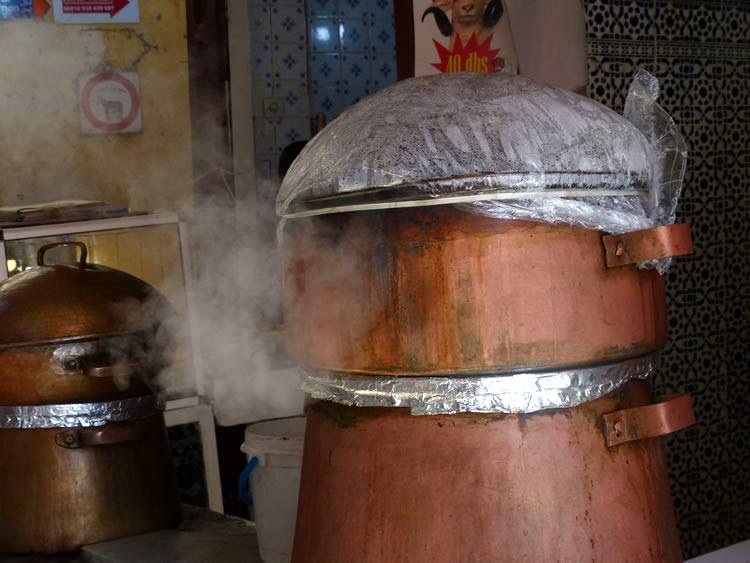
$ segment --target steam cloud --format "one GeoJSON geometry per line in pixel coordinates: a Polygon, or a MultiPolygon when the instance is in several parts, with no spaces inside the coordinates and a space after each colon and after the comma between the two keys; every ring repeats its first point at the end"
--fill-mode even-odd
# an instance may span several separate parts
{"type": "MultiPolygon", "coordinates": [[[[299,373],[285,355],[282,333],[273,329],[280,312],[280,275],[273,237],[264,237],[256,210],[240,213],[220,201],[199,200],[189,204],[192,186],[175,186],[176,179],[186,177],[179,151],[166,142],[154,154],[144,155],[142,168],[133,170],[132,161],[117,161],[117,147],[129,140],[104,136],[90,137],[81,142],[76,81],[79,74],[123,65],[108,60],[108,37],[123,30],[112,27],[105,30],[29,22],[0,22],[1,129],[0,144],[0,205],[30,204],[63,199],[103,199],[119,203],[126,196],[131,209],[155,212],[162,210],[178,211],[189,222],[193,275],[191,296],[191,325],[184,317],[168,316],[156,338],[157,345],[170,347],[176,361],[160,371],[157,381],[166,394],[192,384],[186,377],[186,347],[191,336],[196,345],[197,367],[203,377],[204,393],[213,401],[219,424],[235,424],[302,413],[303,394],[298,390],[299,373]],[[143,184],[164,186],[163,192],[144,194],[143,184]],[[70,145],[81,146],[81,155],[71,156],[70,145]],[[186,195],[185,200],[173,197],[176,192],[186,195]]],[[[153,87],[187,83],[187,65],[183,62],[165,74],[138,68],[144,96],[154,95],[153,87]]],[[[208,133],[194,140],[193,152],[201,162],[216,162],[219,169],[223,156],[206,140],[222,136],[208,133]]],[[[123,312],[142,323],[157,315],[148,302],[123,312]]],[[[189,120],[165,103],[158,107],[163,122],[180,122],[189,128],[189,120]]],[[[138,135],[161,135],[152,116],[144,115],[144,132],[138,135]]],[[[183,283],[178,279],[167,281],[167,285],[183,283]]],[[[189,137],[189,129],[179,133],[189,137]]],[[[134,46],[138,38],[129,37],[134,46]]],[[[266,225],[274,219],[266,217],[266,225]]]]}

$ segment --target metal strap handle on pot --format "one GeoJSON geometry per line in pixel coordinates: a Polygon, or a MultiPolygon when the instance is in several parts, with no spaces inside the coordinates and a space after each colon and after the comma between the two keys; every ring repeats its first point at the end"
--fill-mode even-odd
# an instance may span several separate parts
{"type": "Polygon", "coordinates": [[[692,254],[693,246],[690,228],[688,224],[671,224],[615,235],[606,235],[601,238],[604,244],[606,265],[609,268],[683,255],[692,254]]]}
{"type": "Polygon", "coordinates": [[[109,378],[125,380],[135,376],[142,372],[142,368],[140,364],[134,361],[110,363],[100,363],[96,361],[96,355],[70,355],[62,358],[62,367],[69,372],[82,372],[90,377],[101,378],[109,378]]]}
{"type": "Polygon", "coordinates": [[[108,365],[94,365],[84,360],[82,367],[84,373],[90,377],[105,378],[122,378],[136,376],[139,372],[140,365],[134,363],[119,363],[108,365]]]}
{"type": "Polygon", "coordinates": [[[673,433],[693,425],[696,421],[692,403],[692,396],[688,393],[662,397],[660,401],[654,404],[617,411],[603,415],[602,421],[605,440],[608,447],[612,447],[626,442],[662,436],[673,433]]]}
{"type": "Polygon", "coordinates": [[[119,423],[103,427],[84,429],[73,429],[58,433],[55,437],[56,445],[68,449],[76,449],[88,447],[113,445],[130,442],[139,441],[145,438],[147,434],[147,424],[144,420],[130,423],[119,423]]]}
{"type": "Polygon", "coordinates": [[[45,245],[40,248],[37,253],[37,266],[45,266],[44,261],[44,256],[46,252],[54,248],[72,246],[77,246],[80,250],[79,266],[82,268],[86,266],[88,253],[87,247],[83,242],[77,241],[65,241],[61,242],[57,242],[45,245]]]}

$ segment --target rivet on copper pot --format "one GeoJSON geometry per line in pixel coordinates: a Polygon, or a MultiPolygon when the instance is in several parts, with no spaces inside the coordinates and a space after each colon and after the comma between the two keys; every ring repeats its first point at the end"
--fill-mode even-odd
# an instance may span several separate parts
{"type": "Polygon", "coordinates": [[[616,421],[613,425],[613,430],[615,433],[617,437],[621,437],[622,433],[622,425],[621,421],[616,421]]]}
{"type": "Polygon", "coordinates": [[[616,256],[622,256],[625,252],[625,247],[624,242],[620,241],[616,244],[616,248],[615,252],[616,256]]]}

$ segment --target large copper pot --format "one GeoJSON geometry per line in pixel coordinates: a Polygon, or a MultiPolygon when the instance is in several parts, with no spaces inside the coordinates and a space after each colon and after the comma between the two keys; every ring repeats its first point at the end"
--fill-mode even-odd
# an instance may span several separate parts
{"type": "Polygon", "coordinates": [[[82,545],[177,525],[180,516],[163,418],[151,393],[154,376],[166,361],[163,336],[155,345],[159,324],[170,310],[168,303],[149,285],[123,272],[86,263],[86,247],[80,243],[66,243],[81,247],[79,264],[46,266],[45,255],[60,243],[41,248],[37,266],[0,284],[0,515],[0,552],[50,553],[73,550],[82,545]]]}
{"type": "MultiPolygon", "coordinates": [[[[418,375],[546,369],[588,365],[636,357],[662,348],[665,341],[665,308],[663,279],[653,270],[640,269],[632,262],[664,255],[663,248],[642,249],[627,260],[620,260],[624,246],[615,248],[610,258],[601,232],[578,227],[485,217],[452,206],[346,213],[288,221],[282,245],[285,263],[285,313],[290,345],[302,363],[315,368],[367,374],[418,375]]],[[[626,240],[636,250],[636,240],[626,240]]]]}
{"type": "Polygon", "coordinates": [[[692,410],[688,395],[652,406],[646,382],[631,382],[612,394],[574,408],[523,414],[472,414],[413,416],[404,408],[356,408],[323,401],[309,406],[293,562],[359,563],[408,561],[414,563],[562,561],[599,561],[682,562],[661,440],[654,437],[692,423],[692,410]]]}

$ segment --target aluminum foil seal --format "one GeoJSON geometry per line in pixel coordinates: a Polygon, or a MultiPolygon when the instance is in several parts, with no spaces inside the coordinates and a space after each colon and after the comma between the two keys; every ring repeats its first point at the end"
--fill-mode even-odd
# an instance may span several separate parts
{"type": "Polygon", "coordinates": [[[613,364],[551,372],[535,372],[498,375],[408,377],[383,377],[356,375],[339,372],[308,372],[301,389],[316,399],[361,407],[408,407],[413,415],[452,414],[463,412],[488,413],[530,413],[546,409],[569,408],[605,396],[631,379],[645,379],[653,373],[658,355],[652,355],[613,364]]]}
{"type": "Polygon", "coordinates": [[[77,428],[102,426],[110,422],[120,422],[145,418],[158,412],[158,403],[156,397],[148,395],[134,398],[107,402],[28,406],[0,406],[0,428],[5,429],[77,428]]]}

